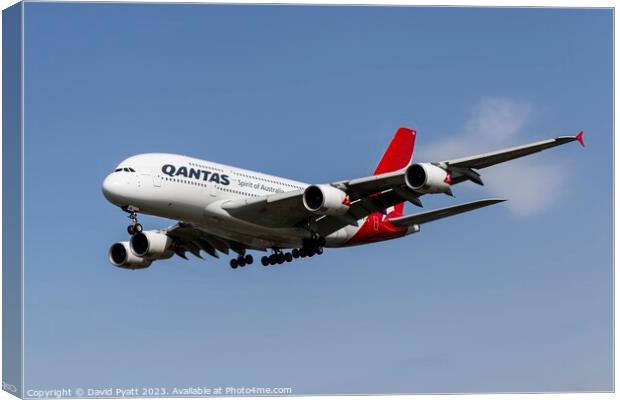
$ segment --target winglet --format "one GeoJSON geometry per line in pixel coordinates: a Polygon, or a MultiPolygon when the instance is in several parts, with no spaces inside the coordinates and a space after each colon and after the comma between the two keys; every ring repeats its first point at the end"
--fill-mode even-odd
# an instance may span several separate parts
{"type": "Polygon", "coordinates": [[[575,137],[575,139],[579,142],[581,146],[585,148],[585,143],[583,137],[583,131],[580,131],[575,137]]]}

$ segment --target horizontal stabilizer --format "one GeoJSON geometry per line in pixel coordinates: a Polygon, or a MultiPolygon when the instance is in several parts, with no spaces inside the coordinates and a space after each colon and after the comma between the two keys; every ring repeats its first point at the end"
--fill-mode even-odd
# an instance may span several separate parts
{"type": "Polygon", "coordinates": [[[485,199],[440,209],[413,215],[400,217],[389,219],[389,220],[394,226],[401,227],[407,227],[416,224],[420,225],[429,222],[477,209],[499,203],[505,201],[504,199],[485,199]]]}

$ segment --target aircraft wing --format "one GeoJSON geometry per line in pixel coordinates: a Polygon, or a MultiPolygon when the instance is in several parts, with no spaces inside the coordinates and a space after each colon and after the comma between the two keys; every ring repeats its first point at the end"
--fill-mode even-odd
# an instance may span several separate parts
{"type": "MultiPolygon", "coordinates": [[[[186,253],[188,252],[199,258],[203,258],[200,253],[201,250],[214,257],[219,258],[218,252],[226,254],[231,250],[239,254],[244,254],[247,248],[246,245],[219,237],[208,233],[193,224],[179,222],[175,225],[170,227],[165,230],[166,235],[174,240],[173,251],[180,257],[187,259],[186,253]]],[[[256,250],[267,250],[263,248],[252,248],[256,250]]]]}
{"type": "Polygon", "coordinates": [[[577,141],[583,146],[585,146],[583,139],[583,132],[581,131],[575,136],[561,136],[553,139],[541,141],[498,151],[482,154],[474,156],[462,158],[441,162],[453,167],[480,169],[518,158],[567,143],[577,141]]]}
{"type": "Polygon", "coordinates": [[[237,200],[232,200],[222,204],[222,208],[229,213],[233,217],[259,225],[275,228],[284,228],[296,226],[299,222],[316,215],[306,209],[302,203],[303,190],[296,190],[287,192],[237,200]]]}
{"type": "Polygon", "coordinates": [[[438,164],[446,167],[452,174],[453,184],[469,180],[482,185],[479,174],[473,170],[489,167],[501,163],[532,154],[539,152],[546,149],[575,141],[578,141],[582,146],[586,146],[583,137],[583,131],[580,131],[576,136],[561,136],[556,138],[514,147],[484,154],[456,159],[443,161],[438,164]]]}
{"type": "Polygon", "coordinates": [[[321,235],[326,235],[348,225],[356,225],[357,221],[375,212],[385,212],[387,208],[407,200],[418,201],[416,193],[407,188],[400,187],[389,189],[379,192],[360,196],[359,191],[355,194],[357,199],[351,202],[348,212],[342,215],[327,216],[316,214],[307,210],[303,204],[303,190],[299,190],[277,194],[245,199],[228,201],[222,204],[222,208],[234,217],[258,225],[274,228],[284,228],[299,227],[309,224],[321,235]]]}
{"type": "MultiPolygon", "coordinates": [[[[302,226],[312,226],[315,231],[324,236],[348,225],[357,225],[356,221],[376,212],[385,212],[390,206],[406,201],[422,207],[419,197],[427,193],[418,190],[414,190],[407,186],[405,176],[407,168],[396,171],[333,183],[329,185],[346,193],[350,209],[342,215],[323,215],[312,213],[305,208],[303,202],[303,190],[294,191],[245,199],[227,201],[221,207],[233,217],[259,225],[277,228],[286,228],[302,226]]],[[[452,185],[469,180],[481,185],[483,184],[479,174],[476,170],[521,157],[577,140],[583,146],[583,131],[574,136],[561,136],[556,138],[469,157],[430,163],[444,170],[450,177],[452,185]]]]}
{"type": "MultiPolygon", "coordinates": [[[[532,143],[473,156],[431,163],[447,170],[451,174],[452,184],[459,183],[468,180],[481,184],[480,175],[474,170],[484,168],[539,152],[543,150],[576,141],[585,146],[582,130],[576,136],[562,136],[552,139],[532,143]]],[[[356,179],[348,181],[338,182],[334,185],[348,191],[357,192],[361,194],[393,187],[405,183],[404,175],[406,168],[399,171],[356,179]]],[[[424,194],[419,192],[418,196],[424,194]]]]}

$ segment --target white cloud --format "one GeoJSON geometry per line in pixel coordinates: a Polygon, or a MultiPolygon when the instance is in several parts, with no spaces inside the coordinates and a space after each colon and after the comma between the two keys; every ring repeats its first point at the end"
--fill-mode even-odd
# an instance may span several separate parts
{"type": "MultiPolygon", "coordinates": [[[[416,149],[416,160],[430,160],[437,161],[482,153],[489,151],[526,143],[527,140],[519,139],[519,135],[532,117],[532,107],[526,103],[504,98],[485,98],[475,107],[470,118],[465,124],[461,133],[450,136],[448,139],[429,144],[425,144],[416,149]]],[[[543,159],[526,157],[479,171],[485,184],[482,188],[487,194],[508,199],[507,205],[517,215],[526,216],[535,214],[552,205],[557,196],[559,196],[565,180],[560,165],[547,162],[543,159]]],[[[455,194],[460,189],[455,188],[455,194]]]]}

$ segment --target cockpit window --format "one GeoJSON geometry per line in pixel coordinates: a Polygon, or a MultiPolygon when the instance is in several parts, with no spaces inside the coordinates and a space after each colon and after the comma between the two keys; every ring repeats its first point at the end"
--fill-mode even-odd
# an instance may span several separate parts
{"type": "Polygon", "coordinates": [[[135,169],[126,167],[122,168],[118,168],[113,171],[116,172],[122,172],[120,171],[129,172],[136,172],[135,169]]]}
{"type": "Polygon", "coordinates": [[[113,171],[116,172],[122,171],[122,168],[118,168],[113,171]]]}

